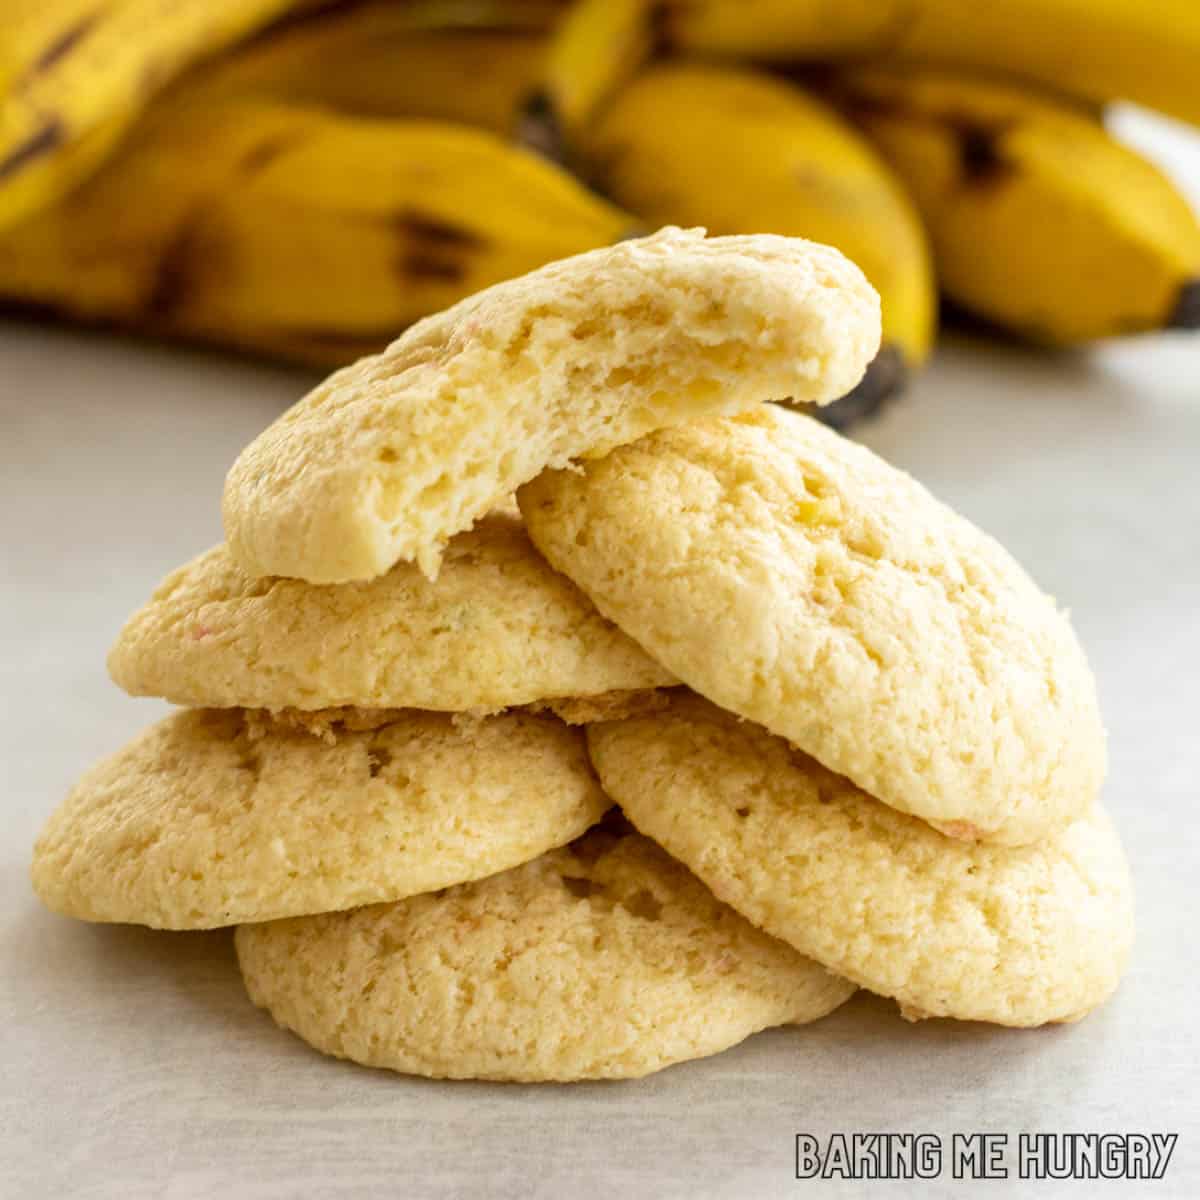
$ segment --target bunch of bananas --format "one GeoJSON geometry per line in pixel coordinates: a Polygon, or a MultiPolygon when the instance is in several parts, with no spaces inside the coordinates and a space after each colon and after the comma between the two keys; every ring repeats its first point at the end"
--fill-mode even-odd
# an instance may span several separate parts
{"type": "Polygon", "coordinates": [[[1200,223],[1167,178],[1105,130],[1103,104],[1124,97],[1200,123],[1200,6],[1193,0],[993,0],[987,6],[940,0],[652,0],[388,0],[318,4],[311,0],[195,0],[166,7],[144,0],[13,0],[0,39],[0,299],[81,319],[218,342],[327,366],[376,349],[405,325],[499,279],[660,224],[706,225],[713,233],[781,232],[833,243],[859,263],[883,296],[885,345],[863,384],[834,414],[845,421],[895,392],[930,353],[940,294],[984,320],[1041,343],[1068,345],[1144,330],[1200,326],[1200,223]]]}

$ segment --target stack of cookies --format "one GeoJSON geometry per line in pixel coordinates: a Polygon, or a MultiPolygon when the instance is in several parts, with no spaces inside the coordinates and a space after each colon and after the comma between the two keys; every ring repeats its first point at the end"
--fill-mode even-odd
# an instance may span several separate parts
{"type": "Polygon", "coordinates": [[[879,343],[878,301],[858,271],[836,252],[798,240],[671,231],[568,260],[491,289],[415,326],[385,352],[337,373],[268,428],[234,464],[223,500],[228,541],[170,575],[121,633],[108,664],[121,687],[185,706],[87,774],[50,820],[34,852],[34,887],[52,909],[78,918],[190,930],[232,925],[249,996],[318,1049],[366,1064],[437,1077],[543,1080],[629,1077],[720,1050],[767,1026],[816,1020],[862,986],[897,1000],[903,1013],[1031,1025],[1077,1018],[1114,991],[1132,940],[1132,896],[1122,848],[1097,801],[1105,744],[1091,674],[1067,620],[1000,547],[895,469],[807,417],[766,402],[827,403],[854,386],[879,343]]]}

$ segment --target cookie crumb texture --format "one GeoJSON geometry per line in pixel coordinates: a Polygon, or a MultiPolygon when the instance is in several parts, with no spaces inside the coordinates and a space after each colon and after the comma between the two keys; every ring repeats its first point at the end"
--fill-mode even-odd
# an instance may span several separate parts
{"type": "Polygon", "coordinates": [[[345,913],[244,926],[235,935],[239,959],[250,998],[318,1050],[364,1064],[438,1078],[545,1081],[638,1077],[675,1063],[718,1052],[771,1025],[816,1020],[841,1004],[855,988],[746,922],[647,839],[596,830],[575,843],[508,872],[441,892],[345,913]]]}
{"type": "Polygon", "coordinates": [[[576,457],[602,455],[651,431],[709,413],[737,411],[768,400],[828,403],[853,388],[876,351],[880,335],[878,298],[856,266],[828,247],[771,235],[704,239],[702,231],[671,230],[570,258],[485,290],[414,326],[383,352],[337,372],[277,420],[239,456],[227,479],[222,510],[231,553],[250,576],[284,575],[324,584],[375,578],[398,561],[416,561],[429,577],[436,576],[444,544],[545,467],[564,467],[576,457]]]}
{"type": "MultiPolygon", "coordinates": [[[[254,738],[268,736],[279,731],[302,731],[333,746],[345,735],[377,730],[413,716],[412,710],[339,707],[314,710],[287,708],[277,710],[257,709],[243,710],[247,737],[254,738]]],[[[504,711],[511,715],[522,712],[531,715],[550,714],[569,725],[583,725],[603,720],[616,720],[662,710],[670,703],[670,691],[666,690],[612,692],[585,698],[558,698],[504,711]]],[[[500,713],[488,710],[471,709],[449,714],[458,735],[468,738],[500,713]]]]}
{"type": "Polygon", "coordinates": [[[598,698],[608,693],[670,686],[676,680],[600,614],[574,584],[553,570],[534,549],[517,516],[494,513],[449,543],[436,585],[411,564],[401,564],[372,582],[319,587],[286,578],[253,579],[238,566],[225,546],[217,546],[169,575],[122,630],[108,659],[113,681],[132,694],[160,696],[187,706],[315,710],[347,706],[488,712],[561,698],[598,698]]]}
{"type": "Polygon", "coordinates": [[[1133,939],[1133,891],[1123,850],[1107,815],[1097,807],[1042,844],[1017,848],[950,840],[925,823],[888,807],[755,725],[740,721],[698,697],[677,697],[665,713],[589,728],[589,750],[603,784],[634,824],[695,872],[723,900],[759,926],[867,989],[896,998],[909,1018],[941,1016],[1023,1026],[1075,1019],[1104,1001],[1118,985],[1133,939]]]}
{"type": "Polygon", "coordinates": [[[739,417],[709,419],[657,433],[573,472],[548,472],[518,492],[530,537],[554,566],[575,581],[603,613],[695,691],[792,742],[889,805],[943,826],[948,834],[1014,845],[1029,843],[1064,827],[1093,803],[1105,774],[1105,742],[1091,670],[1067,619],[1004,549],[887,462],[804,416],[766,405],[739,417]]]}
{"type": "Polygon", "coordinates": [[[477,722],[464,732],[447,715],[401,712],[380,728],[339,731],[327,741],[242,710],[191,710],[161,720],[85,775],[49,820],[34,849],[34,890],[52,910],[84,920],[137,923],[165,929],[199,929],[333,910],[406,896],[499,872],[578,837],[610,807],[590,768],[581,734],[552,718],[513,713],[477,722]]]}

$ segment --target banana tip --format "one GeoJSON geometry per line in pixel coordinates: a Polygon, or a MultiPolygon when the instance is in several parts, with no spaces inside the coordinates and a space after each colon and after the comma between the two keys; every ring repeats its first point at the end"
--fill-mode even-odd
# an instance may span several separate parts
{"type": "Polygon", "coordinates": [[[1188,281],[1180,288],[1174,308],[1166,324],[1166,328],[1185,330],[1200,329],[1200,278],[1188,281]]]}
{"type": "Polygon", "coordinates": [[[851,391],[828,405],[812,410],[813,414],[833,428],[843,432],[860,421],[876,416],[888,402],[897,397],[906,389],[910,371],[902,351],[895,344],[885,343],[868,366],[861,380],[851,391]]]}
{"type": "Polygon", "coordinates": [[[516,138],[518,144],[560,165],[566,161],[566,141],[562,123],[552,98],[546,90],[538,90],[528,96],[517,117],[516,138]]]}

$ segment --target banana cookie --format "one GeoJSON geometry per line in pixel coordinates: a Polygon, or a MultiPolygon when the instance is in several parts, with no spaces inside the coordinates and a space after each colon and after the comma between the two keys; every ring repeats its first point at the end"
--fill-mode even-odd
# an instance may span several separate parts
{"type": "Polygon", "coordinates": [[[223,509],[230,552],[249,575],[288,575],[323,584],[375,578],[398,561],[413,561],[434,577],[445,543],[546,467],[563,468],[575,458],[600,455],[654,430],[710,413],[739,411],[769,400],[829,402],[854,388],[877,349],[880,336],[879,299],[856,266],[830,247],[771,235],[704,239],[702,231],[671,230],[567,259],[483,291],[414,326],[383,352],[337,372],[270,426],[239,456],[226,481],[223,509]]]}
{"type": "Polygon", "coordinates": [[[514,870],[439,893],[343,913],[244,926],[235,935],[241,970],[251,999],[320,1051],[367,1065],[438,1078],[544,1081],[637,1077],[678,1062],[716,1053],[771,1025],[815,1020],[842,1004],[855,987],[750,924],[712,896],[690,873],[641,836],[613,834],[603,828],[514,870]]]}
{"type": "Polygon", "coordinates": [[[768,932],[864,987],[896,998],[909,1018],[944,1016],[1022,1026],[1077,1019],[1112,994],[1124,969],[1133,937],[1133,893],[1123,850],[1108,817],[1098,807],[1038,845],[1014,848],[949,840],[921,821],[885,806],[767,732],[691,695],[676,698],[665,713],[589,728],[589,750],[603,785],[636,826],[695,872],[717,896],[768,932]]]}
{"type": "Polygon", "coordinates": [[[449,542],[436,585],[411,564],[399,564],[382,577],[366,583],[317,587],[299,580],[250,578],[221,545],[170,574],[122,631],[108,659],[111,677],[130,694],[160,696],[182,705],[310,710],[345,706],[487,712],[550,701],[570,717],[577,709],[612,716],[612,704],[630,693],[672,685],[675,679],[598,613],[576,586],[552,569],[533,548],[518,518],[495,512],[449,542]]]}
{"type": "Polygon", "coordinates": [[[1092,675],[1067,618],[1001,546],[876,455],[799,414],[764,405],[752,412],[659,432],[572,471],[546,472],[517,495],[531,538],[553,566],[574,580],[602,612],[695,691],[780,735],[890,806],[923,818],[950,836],[1015,845],[1029,843],[1067,825],[1094,801],[1105,773],[1105,742],[1092,675]]]}
{"type": "Polygon", "coordinates": [[[339,909],[407,896],[504,871],[572,840],[596,822],[610,805],[590,770],[581,734],[553,718],[510,713],[460,728],[446,715],[412,712],[393,714],[391,723],[365,730],[334,729],[325,740],[280,725],[262,714],[233,710],[188,710],[162,720],[87,773],[49,820],[34,849],[34,890],[52,910],[85,920],[136,923],[167,929],[200,929],[339,909]]]}

